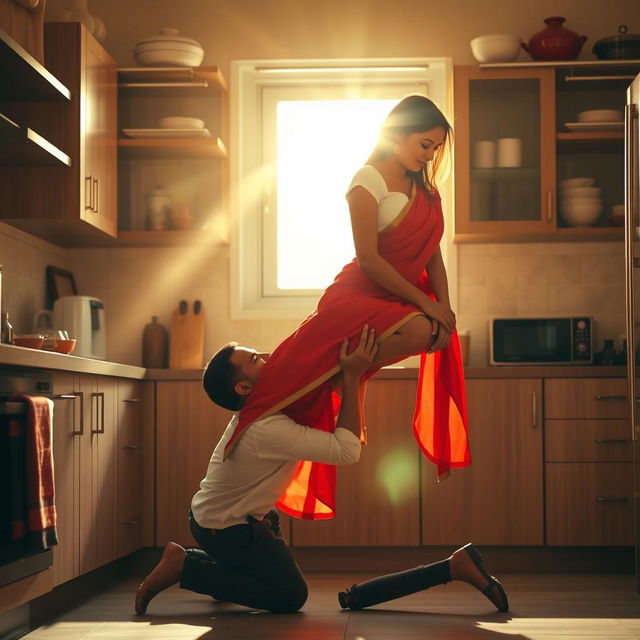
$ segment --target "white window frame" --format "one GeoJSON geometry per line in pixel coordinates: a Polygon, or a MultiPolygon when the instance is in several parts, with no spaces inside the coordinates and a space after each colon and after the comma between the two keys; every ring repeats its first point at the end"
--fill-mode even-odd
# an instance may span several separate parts
{"type": "MultiPolygon", "coordinates": [[[[231,316],[235,319],[282,319],[301,318],[314,309],[322,291],[312,290],[278,293],[265,279],[264,255],[276,255],[264,238],[266,222],[275,213],[270,206],[275,179],[273,169],[263,166],[262,92],[266,89],[353,83],[357,95],[357,85],[398,85],[404,88],[397,97],[402,98],[409,84],[415,91],[426,92],[441,108],[451,122],[452,63],[450,58],[386,58],[377,59],[252,60],[232,61],[231,66],[231,229],[230,258],[231,316]]],[[[456,262],[452,243],[453,223],[450,203],[451,179],[440,187],[445,218],[445,236],[441,244],[449,278],[451,301],[455,305],[456,262]]],[[[273,259],[272,269],[277,269],[273,259]]]]}

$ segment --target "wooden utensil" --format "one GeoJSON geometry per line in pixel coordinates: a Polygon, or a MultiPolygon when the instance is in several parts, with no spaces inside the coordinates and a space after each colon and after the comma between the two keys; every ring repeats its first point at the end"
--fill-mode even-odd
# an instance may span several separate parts
{"type": "Polygon", "coordinates": [[[205,315],[203,310],[201,301],[196,300],[191,311],[186,300],[181,300],[177,309],[173,313],[171,332],[170,361],[170,369],[199,369],[203,366],[204,332],[205,315]]]}

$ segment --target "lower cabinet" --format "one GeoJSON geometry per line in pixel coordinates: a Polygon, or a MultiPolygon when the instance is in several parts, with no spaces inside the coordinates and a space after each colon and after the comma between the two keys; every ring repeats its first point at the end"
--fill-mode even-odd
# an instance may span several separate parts
{"type": "Polygon", "coordinates": [[[419,496],[419,470],[421,453],[412,433],[412,422],[415,404],[416,380],[374,379],[368,383],[365,407],[368,442],[362,449],[359,463],[337,467],[336,517],[330,520],[310,521],[292,519],[292,542],[294,546],[416,546],[420,544],[419,496]]]}
{"type": "Polygon", "coordinates": [[[53,442],[57,520],[59,544],[54,547],[53,582],[55,586],[110,562],[140,546],[134,534],[128,538],[121,533],[121,513],[128,517],[127,505],[137,502],[135,509],[138,514],[141,500],[140,485],[137,481],[138,469],[131,471],[134,463],[126,461],[126,455],[119,455],[118,443],[142,444],[135,434],[140,428],[131,425],[140,419],[131,412],[119,409],[118,398],[135,399],[136,389],[114,378],[88,374],[72,374],[55,372],[53,376],[54,392],[54,438],[53,442]]]}
{"type": "Polygon", "coordinates": [[[207,470],[209,460],[233,413],[216,406],[204,392],[200,381],[159,381],[156,385],[156,546],[161,547],[171,540],[182,544],[193,545],[193,539],[189,530],[187,516],[191,500],[207,470]]]}
{"type": "Polygon", "coordinates": [[[422,485],[422,543],[426,545],[459,545],[470,541],[482,545],[543,545],[543,454],[542,384],[540,379],[471,379],[466,381],[472,465],[463,469],[454,469],[448,479],[436,484],[433,466],[423,458],[422,485]]]}

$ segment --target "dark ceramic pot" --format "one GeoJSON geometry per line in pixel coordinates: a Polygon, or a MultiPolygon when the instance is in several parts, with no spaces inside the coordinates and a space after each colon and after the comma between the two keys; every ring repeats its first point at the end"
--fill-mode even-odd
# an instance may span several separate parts
{"type": "Polygon", "coordinates": [[[598,59],[606,60],[625,59],[640,59],[640,34],[628,34],[626,25],[619,26],[619,35],[608,37],[597,41],[594,45],[592,50],[598,59]]]}
{"type": "Polygon", "coordinates": [[[544,21],[548,26],[531,37],[527,46],[524,42],[522,46],[534,60],[549,61],[572,60],[577,58],[584,43],[588,36],[579,36],[574,32],[562,26],[565,21],[565,17],[547,17],[544,21]]]}

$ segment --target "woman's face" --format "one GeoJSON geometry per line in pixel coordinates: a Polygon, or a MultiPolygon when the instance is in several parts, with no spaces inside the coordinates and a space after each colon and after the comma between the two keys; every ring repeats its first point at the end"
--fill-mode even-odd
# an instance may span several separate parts
{"type": "Polygon", "coordinates": [[[443,145],[446,135],[445,130],[441,127],[437,127],[432,129],[407,135],[401,135],[396,152],[397,157],[400,162],[407,170],[412,172],[421,171],[425,168],[426,164],[432,160],[436,151],[443,145]]]}

